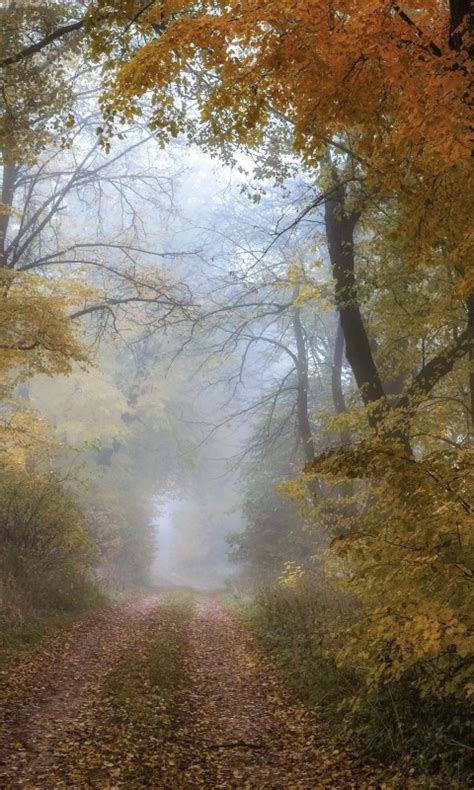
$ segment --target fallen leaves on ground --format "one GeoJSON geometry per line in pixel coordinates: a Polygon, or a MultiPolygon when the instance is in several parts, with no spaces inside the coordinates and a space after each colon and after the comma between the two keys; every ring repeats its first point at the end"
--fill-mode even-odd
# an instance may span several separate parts
{"type": "Polygon", "coordinates": [[[353,765],[349,754],[340,749],[314,714],[295,701],[285,692],[272,666],[240,623],[211,596],[201,596],[193,614],[168,601],[148,598],[115,607],[60,634],[25,659],[10,674],[1,705],[1,718],[11,726],[11,737],[2,729],[1,786],[9,788],[160,788],[172,790],[199,788],[253,788],[258,789],[377,788],[371,773],[353,765]]]}
{"type": "Polygon", "coordinates": [[[189,647],[186,659],[187,689],[182,701],[181,724],[175,736],[179,749],[180,788],[272,788],[312,790],[316,788],[375,788],[377,784],[368,772],[362,776],[360,769],[352,768],[350,757],[337,746],[314,713],[290,698],[283,688],[272,665],[261,653],[243,626],[212,597],[200,601],[190,628],[189,647]]]}
{"type": "MultiPolygon", "coordinates": [[[[85,755],[96,745],[92,743],[94,725],[105,702],[103,688],[105,676],[131,647],[139,643],[144,628],[157,603],[157,596],[144,596],[113,606],[80,620],[71,627],[61,631],[38,648],[21,657],[17,665],[3,671],[0,692],[0,788],[72,787],[74,785],[61,783],[74,751],[78,749],[85,755]]],[[[78,787],[92,787],[86,776],[81,778],[78,787]]],[[[103,744],[104,769],[106,767],[108,746],[103,744]]]]}

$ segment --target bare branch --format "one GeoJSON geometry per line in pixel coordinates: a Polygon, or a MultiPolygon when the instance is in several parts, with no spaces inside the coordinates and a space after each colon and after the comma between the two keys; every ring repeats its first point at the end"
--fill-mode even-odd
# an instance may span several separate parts
{"type": "Polygon", "coordinates": [[[87,20],[83,18],[67,25],[61,26],[30,46],[26,47],[15,54],[7,57],[0,60],[0,68],[18,63],[35,54],[40,52],[53,43],[64,38],[70,34],[84,28],[87,20]]]}

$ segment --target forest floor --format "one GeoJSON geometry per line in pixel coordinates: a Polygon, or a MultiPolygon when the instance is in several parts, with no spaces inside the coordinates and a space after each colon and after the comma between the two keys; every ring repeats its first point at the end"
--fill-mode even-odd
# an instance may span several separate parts
{"type": "Polygon", "coordinates": [[[370,773],[353,764],[350,755],[339,748],[315,714],[291,698],[281,684],[272,665],[243,626],[213,595],[198,595],[193,603],[164,595],[140,597],[108,608],[63,630],[23,656],[3,674],[0,695],[0,788],[170,788],[263,788],[339,789],[380,787],[370,773]]]}

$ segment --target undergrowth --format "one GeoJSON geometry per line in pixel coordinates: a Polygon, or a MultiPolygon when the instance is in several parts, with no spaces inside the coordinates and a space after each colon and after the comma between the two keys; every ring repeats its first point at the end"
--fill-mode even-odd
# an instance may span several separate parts
{"type": "Polygon", "coordinates": [[[28,617],[18,617],[14,618],[0,614],[0,667],[5,667],[13,660],[20,651],[27,650],[53,634],[57,631],[70,625],[81,615],[107,605],[109,601],[108,597],[96,584],[91,584],[86,593],[78,599],[74,605],[69,602],[66,606],[52,605],[28,611],[28,617]]]}
{"type": "Polygon", "coordinates": [[[373,757],[384,766],[384,776],[392,776],[390,787],[456,788],[472,788],[472,733],[470,712],[456,704],[416,695],[408,677],[402,682],[388,684],[370,693],[365,686],[364,669],[348,670],[337,664],[335,656],[341,644],[335,634],[361,616],[355,601],[336,588],[325,583],[304,582],[293,587],[275,586],[262,591],[251,601],[247,598],[240,606],[241,615],[263,646],[271,655],[286,684],[307,704],[318,707],[324,717],[346,742],[350,742],[362,760],[373,757]]]}

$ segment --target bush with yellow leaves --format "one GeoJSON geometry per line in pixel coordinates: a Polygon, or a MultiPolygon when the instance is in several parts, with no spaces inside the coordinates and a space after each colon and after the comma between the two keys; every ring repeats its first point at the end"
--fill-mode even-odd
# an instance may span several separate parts
{"type": "Polygon", "coordinates": [[[313,466],[329,478],[352,480],[358,493],[358,507],[347,516],[346,529],[331,544],[342,565],[334,578],[356,595],[361,607],[361,617],[335,632],[335,658],[342,673],[354,673],[359,682],[345,701],[348,723],[372,739],[376,752],[397,754],[418,753],[422,763],[437,768],[444,761],[463,767],[471,758],[469,727],[474,678],[474,523],[472,497],[474,486],[474,454],[469,449],[431,452],[422,459],[407,455],[398,445],[371,440],[319,458],[313,466]]]}
{"type": "Polygon", "coordinates": [[[364,619],[347,631],[347,644],[338,657],[342,664],[365,667],[367,687],[371,689],[407,678],[421,696],[467,699],[474,690],[474,555],[474,518],[471,500],[474,481],[474,454],[467,450],[455,453],[439,452],[423,460],[416,460],[386,445],[350,449],[327,465],[334,472],[336,467],[345,469],[347,476],[365,478],[363,519],[359,528],[334,542],[335,550],[351,569],[350,587],[357,595],[364,609],[364,619]]]}

